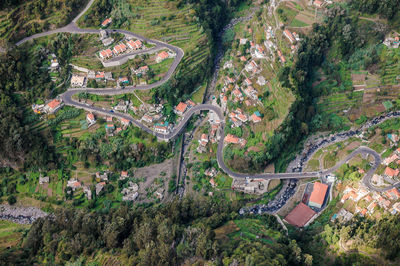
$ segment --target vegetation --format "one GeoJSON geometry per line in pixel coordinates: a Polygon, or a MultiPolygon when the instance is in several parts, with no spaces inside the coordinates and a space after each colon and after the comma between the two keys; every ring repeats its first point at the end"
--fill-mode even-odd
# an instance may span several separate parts
{"type": "Polygon", "coordinates": [[[27,1],[15,0],[0,1],[0,39],[13,42],[28,36],[54,28],[58,28],[68,24],[73,17],[77,15],[80,9],[86,5],[88,1],[74,0],[65,1],[59,0],[31,0],[27,1]]]}
{"type": "Polygon", "coordinates": [[[34,65],[28,66],[22,63],[26,55],[17,51],[13,51],[0,56],[0,73],[1,77],[0,84],[0,120],[1,118],[0,135],[2,141],[0,141],[0,158],[3,166],[18,168],[21,167],[37,167],[46,165],[55,160],[55,157],[51,147],[48,146],[45,140],[38,134],[29,130],[29,124],[36,119],[29,111],[25,110],[26,103],[29,98],[43,93],[48,84],[48,81],[45,74],[39,69],[38,65],[34,65]],[[14,94],[16,92],[24,92],[23,96],[14,94]],[[42,84],[37,81],[43,81],[42,84]]]}
{"type": "Polygon", "coordinates": [[[15,249],[2,254],[1,261],[13,264],[19,263],[26,264],[49,262],[62,264],[82,260],[87,263],[92,262],[91,255],[98,256],[113,251],[113,258],[123,264],[155,265],[153,264],[174,265],[192,260],[205,260],[229,263],[235,260],[242,264],[248,261],[258,264],[266,261],[270,261],[276,264],[294,264],[300,263],[305,259],[295,241],[285,239],[279,232],[280,226],[272,216],[261,217],[261,222],[250,220],[242,220],[237,215],[238,203],[228,203],[219,199],[203,198],[185,198],[181,201],[177,200],[161,206],[131,208],[127,206],[122,206],[117,209],[106,207],[96,212],[88,212],[83,210],[63,209],[57,210],[54,218],[40,219],[33,224],[25,240],[22,248],[23,256],[14,256],[15,249]],[[233,236],[231,243],[224,243],[217,239],[214,230],[231,220],[235,218],[235,222],[244,233],[244,238],[237,234],[233,236]],[[265,246],[265,237],[275,244],[265,246]],[[261,240],[254,236],[261,235],[261,240]]]}

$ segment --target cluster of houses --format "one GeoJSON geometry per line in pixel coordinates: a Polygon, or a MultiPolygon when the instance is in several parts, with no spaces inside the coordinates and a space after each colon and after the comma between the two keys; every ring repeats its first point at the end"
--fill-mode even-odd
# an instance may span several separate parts
{"type": "Polygon", "coordinates": [[[122,41],[118,44],[116,45],[112,48],[105,49],[99,52],[99,57],[103,60],[105,60],[122,54],[126,52],[131,52],[140,49],[144,48],[143,43],[139,40],[129,40],[125,42],[122,41]]]}
{"type": "MultiPolygon", "coordinates": [[[[225,112],[227,111],[228,101],[230,100],[234,103],[244,103],[247,107],[259,105],[262,105],[258,90],[254,87],[263,87],[267,83],[265,77],[261,76],[262,68],[257,62],[257,60],[266,59],[272,62],[275,60],[276,54],[282,63],[287,62],[281,51],[277,48],[275,31],[273,30],[272,26],[266,26],[265,29],[266,40],[261,44],[257,44],[246,38],[239,38],[239,46],[243,45],[251,47],[245,51],[250,52],[251,58],[249,59],[238,50],[238,54],[240,61],[244,63],[244,69],[240,72],[239,76],[232,75],[224,77],[224,86],[222,86],[219,98],[221,109],[225,112]],[[240,80],[240,75],[244,75],[243,81],[240,87],[236,82],[240,80]],[[259,84],[256,86],[253,82],[259,84]]],[[[229,118],[232,123],[232,127],[239,127],[249,121],[256,123],[262,122],[262,117],[259,111],[257,111],[250,115],[246,115],[239,107],[236,110],[229,113],[229,118]]],[[[286,29],[283,33],[290,43],[292,47],[292,51],[296,49],[296,44],[301,40],[299,36],[296,32],[292,32],[286,29]]],[[[232,61],[226,61],[223,67],[225,69],[233,69],[234,67],[232,61]]],[[[239,143],[240,138],[234,138],[228,137],[228,143],[239,143]]],[[[249,32],[252,32],[250,28],[249,32]]]]}
{"type": "Polygon", "coordinates": [[[400,193],[397,188],[393,188],[384,192],[377,192],[375,191],[371,193],[369,191],[366,187],[361,187],[357,189],[347,186],[344,191],[341,199],[341,203],[345,204],[344,203],[349,200],[353,201],[355,205],[355,210],[354,214],[358,214],[362,216],[368,215],[372,216],[374,212],[378,206],[383,209],[392,213],[393,214],[399,212],[399,203],[397,202],[400,198],[400,193]],[[366,202],[360,206],[359,202],[366,202]]]}
{"type": "MultiPolygon", "coordinates": [[[[196,105],[193,101],[189,100],[185,101],[187,102],[181,102],[175,107],[174,112],[179,116],[181,120],[185,113],[185,112],[196,105]]],[[[173,129],[173,124],[170,123],[166,121],[162,121],[164,122],[158,122],[154,124],[154,131],[158,133],[167,134],[173,129]]],[[[154,115],[153,117],[149,115],[144,115],[141,120],[149,124],[150,124],[154,122],[154,115]]],[[[162,108],[160,107],[158,111],[161,112],[162,108]]],[[[159,116],[158,114],[157,119],[161,118],[160,114],[159,116]]]]}
{"type": "Polygon", "coordinates": [[[113,122],[113,118],[109,116],[107,117],[106,118],[106,122],[105,126],[106,132],[108,136],[114,136],[114,134],[116,134],[120,133],[123,129],[125,129],[130,125],[131,121],[127,119],[123,118],[120,119],[120,124],[123,126],[116,127],[114,123],[113,122]]]}
{"type": "MultiPolygon", "coordinates": [[[[72,75],[70,82],[71,87],[86,87],[87,85],[87,81],[90,80],[95,80],[98,82],[116,81],[114,80],[112,72],[98,71],[89,70],[87,73],[75,74],[72,75]]],[[[120,77],[117,79],[118,85],[128,85],[130,82],[128,78],[129,77],[123,76],[125,77],[120,77]]]]}
{"type": "MultiPolygon", "coordinates": [[[[84,185],[78,180],[74,178],[67,181],[67,187],[70,187],[74,191],[81,188],[86,196],[88,200],[91,200],[93,196],[93,191],[97,196],[102,192],[109,181],[109,177],[112,172],[106,171],[96,172],[95,179],[96,183],[92,186],[88,185],[84,185]]],[[[139,186],[131,181],[129,181],[126,187],[122,189],[121,193],[123,201],[133,201],[137,199],[138,195],[139,186]]],[[[119,180],[123,180],[130,177],[127,171],[122,171],[119,180]]]]}
{"type": "Polygon", "coordinates": [[[203,153],[207,151],[207,147],[208,143],[217,143],[220,139],[221,137],[218,131],[220,128],[221,122],[222,122],[218,116],[214,111],[209,111],[208,116],[208,121],[211,125],[211,129],[208,134],[203,133],[198,141],[198,145],[197,150],[198,153],[203,153]]]}
{"type": "Polygon", "coordinates": [[[62,101],[62,99],[56,99],[58,98],[51,100],[44,104],[33,104],[32,106],[32,110],[37,114],[52,114],[56,112],[64,105],[62,101]]]}
{"type": "Polygon", "coordinates": [[[243,125],[243,123],[250,121],[254,123],[258,123],[262,121],[261,114],[260,115],[259,111],[255,111],[251,116],[247,116],[240,108],[236,108],[236,110],[232,112],[229,113],[229,116],[230,120],[232,123],[231,127],[233,128],[235,127],[239,127],[243,125]]]}
{"type": "MultiPolygon", "coordinates": [[[[379,187],[385,186],[388,184],[393,184],[398,181],[400,170],[399,171],[398,167],[400,164],[400,148],[398,148],[389,156],[382,161],[383,165],[387,166],[386,167],[383,173],[383,175],[374,174],[371,180],[372,184],[379,187]]],[[[398,139],[397,135],[393,134],[389,134],[393,141],[398,139]]]]}

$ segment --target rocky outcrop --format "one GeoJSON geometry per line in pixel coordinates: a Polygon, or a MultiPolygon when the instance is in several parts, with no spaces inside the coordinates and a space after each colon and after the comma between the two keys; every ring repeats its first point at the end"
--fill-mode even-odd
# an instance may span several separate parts
{"type": "Polygon", "coordinates": [[[7,205],[2,204],[4,205],[0,205],[0,219],[3,220],[8,220],[16,223],[23,224],[31,224],[36,220],[39,218],[47,216],[48,214],[38,208],[34,207],[19,207],[7,205]]]}

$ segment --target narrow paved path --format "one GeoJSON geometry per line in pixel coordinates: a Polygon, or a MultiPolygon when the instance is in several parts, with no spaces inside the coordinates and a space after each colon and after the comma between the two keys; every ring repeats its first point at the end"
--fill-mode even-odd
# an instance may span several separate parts
{"type": "MultiPolygon", "coordinates": [[[[321,177],[333,173],[350,159],[360,154],[371,154],[374,158],[374,163],[364,178],[364,182],[371,190],[384,191],[396,186],[400,186],[400,183],[394,185],[383,189],[373,187],[370,182],[372,176],[381,162],[381,156],[373,150],[367,147],[361,147],[354,151],[344,159],[328,170],[316,172],[269,173],[253,174],[235,172],[225,165],[223,158],[224,140],[224,123],[225,119],[223,113],[219,107],[211,104],[201,104],[191,108],[185,114],[182,119],[172,131],[166,134],[156,132],[146,126],[139,121],[126,114],[115,112],[110,112],[104,109],[75,101],[72,98],[73,95],[83,92],[102,95],[116,95],[120,94],[131,93],[135,90],[148,90],[160,86],[170,79],[184,55],[183,50],[178,47],[159,41],[150,39],[125,30],[115,29],[117,30],[106,30],[109,32],[116,32],[137,38],[150,43],[154,43],[157,47],[143,51],[137,53],[147,53],[156,51],[160,49],[168,49],[173,51],[176,56],[170,68],[161,80],[155,83],[147,85],[129,86],[124,89],[118,88],[105,88],[101,89],[89,88],[70,88],[64,93],[60,95],[63,102],[67,105],[103,115],[110,116],[120,119],[124,118],[145,131],[156,136],[160,139],[167,141],[174,138],[181,133],[184,129],[191,116],[202,111],[212,111],[216,113],[222,122],[218,133],[220,137],[217,153],[217,161],[220,168],[230,176],[234,178],[252,178],[275,179],[297,179],[315,177],[321,177]]],[[[95,0],[91,0],[82,12],[68,25],[59,29],[41,33],[25,38],[16,44],[18,46],[33,39],[57,33],[63,32],[81,34],[97,34],[101,30],[91,29],[81,29],[75,24],[78,20],[90,7],[95,0]]],[[[135,53],[120,56],[114,59],[117,64],[122,64],[131,58],[135,53]]],[[[399,112],[396,116],[400,116],[399,112]]]]}

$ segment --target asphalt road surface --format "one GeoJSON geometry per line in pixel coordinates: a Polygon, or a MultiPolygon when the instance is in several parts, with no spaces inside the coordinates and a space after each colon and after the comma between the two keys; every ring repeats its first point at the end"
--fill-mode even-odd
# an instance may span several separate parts
{"type": "MultiPolygon", "coordinates": [[[[128,86],[123,89],[119,88],[105,88],[101,89],[89,88],[70,88],[60,96],[64,104],[99,114],[114,117],[119,119],[124,118],[145,131],[156,136],[160,139],[169,140],[180,134],[193,114],[203,111],[214,111],[219,117],[221,121],[225,121],[222,111],[219,107],[211,104],[203,104],[193,107],[187,111],[182,119],[176,127],[170,132],[166,134],[158,133],[147,127],[139,121],[126,114],[115,112],[110,112],[101,108],[74,101],[72,95],[82,92],[104,95],[115,95],[119,94],[130,93],[136,90],[148,90],[160,86],[170,79],[184,55],[183,49],[157,40],[153,40],[125,30],[115,29],[117,30],[106,30],[109,32],[116,32],[137,38],[147,42],[155,44],[153,48],[146,50],[123,55],[111,60],[125,63],[130,57],[136,53],[147,53],[154,52],[161,49],[168,49],[172,51],[176,54],[174,61],[166,74],[161,80],[155,83],[148,85],[128,86]]],[[[361,147],[354,151],[343,160],[330,169],[320,172],[303,172],[281,173],[268,173],[254,174],[238,173],[233,171],[225,165],[223,158],[224,140],[224,123],[222,122],[218,133],[220,137],[217,154],[217,160],[220,168],[230,176],[234,178],[251,178],[274,179],[297,179],[315,177],[319,177],[333,173],[342,165],[352,158],[360,154],[368,154],[374,156],[374,162],[371,168],[365,176],[363,180],[364,184],[372,190],[379,191],[389,190],[393,187],[400,186],[400,182],[389,187],[383,188],[377,188],[371,185],[371,177],[381,162],[380,155],[373,150],[366,147],[361,147]]],[[[91,0],[82,12],[69,24],[61,28],[33,35],[25,38],[15,44],[18,46],[33,39],[57,33],[63,32],[81,34],[98,34],[100,30],[94,29],[81,29],[75,24],[78,20],[90,7],[95,0],[91,0]]]]}

